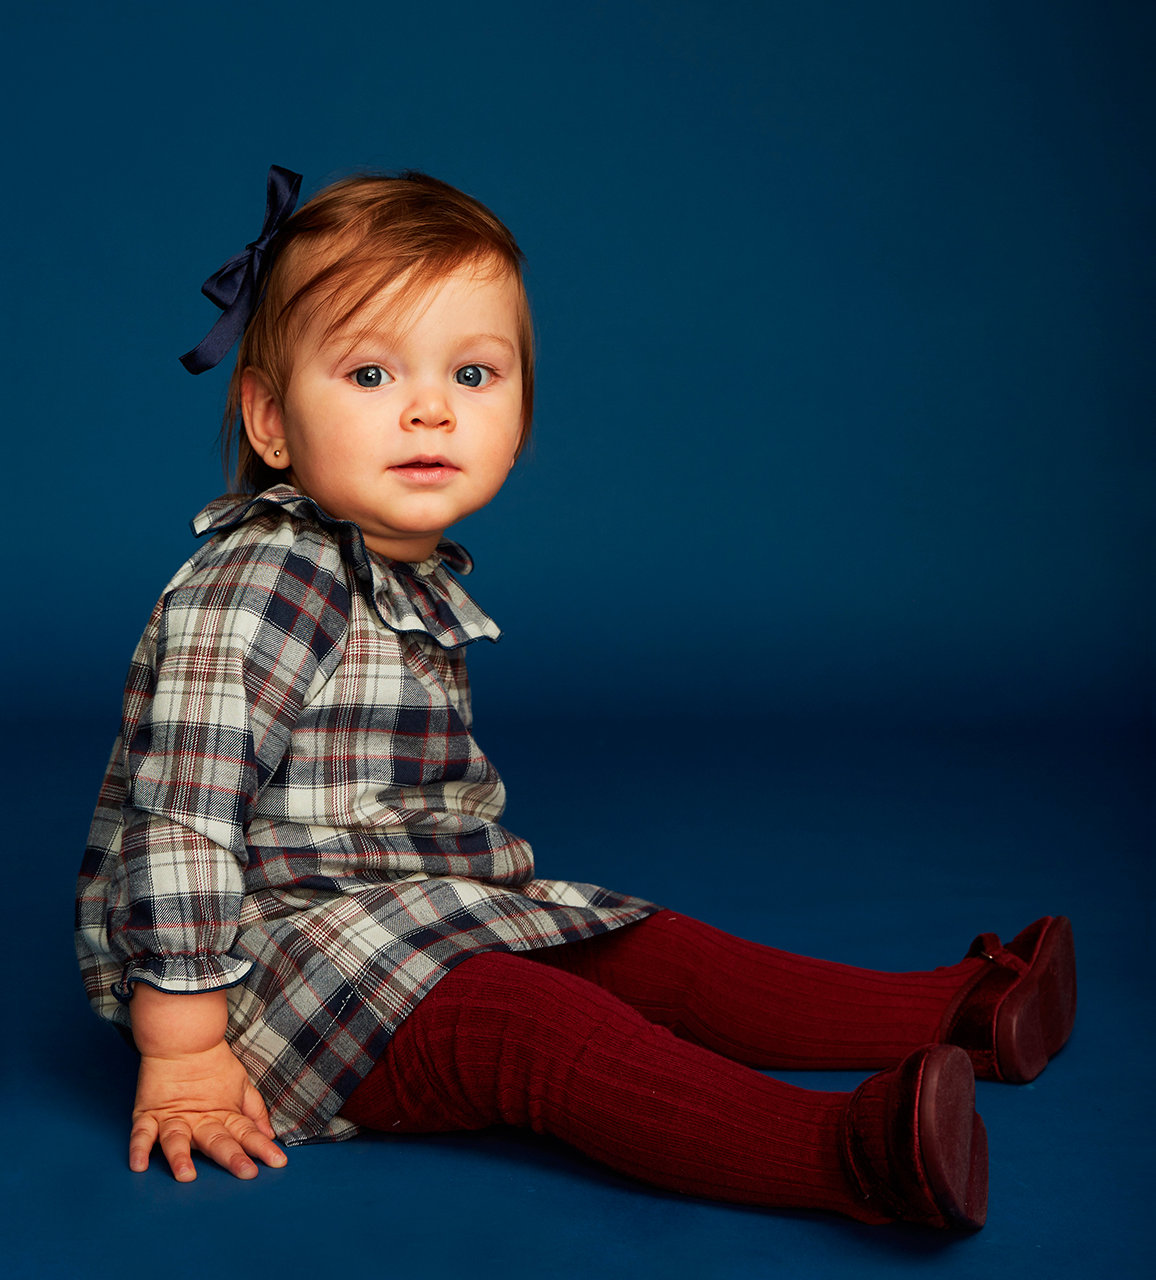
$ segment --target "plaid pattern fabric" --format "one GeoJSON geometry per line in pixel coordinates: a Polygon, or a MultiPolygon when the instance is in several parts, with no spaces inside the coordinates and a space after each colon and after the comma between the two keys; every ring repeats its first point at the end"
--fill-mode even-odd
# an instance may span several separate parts
{"type": "Polygon", "coordinates": [[[131,984],[141,980],[170,993],[229,989],[229,1039],[266,1101],[276,1133],[286,1142],[349,1137],[358,1130],[336,1114],[407,1014],[454,964],[476,952],[553,946],[613,929],[657,911],[655,905],[589,885],[534,879],[532,849],[497,823],[505,806],[502,782],[473,739],[464,646],[501,633],[449,573],[473,567],[463,549],[445,539],[430,559],[418,565],[386,560],[367,551],[357,525],[332,519],[294,488],[280,485],[255,498],[219,498],[193,521],[194,532],[213,535],[169,583],[134,654],[126,687],[123,720],[100,793],[78,886],[77,948],[88,996],[101,1016],[128,1027],[131,984]]]}

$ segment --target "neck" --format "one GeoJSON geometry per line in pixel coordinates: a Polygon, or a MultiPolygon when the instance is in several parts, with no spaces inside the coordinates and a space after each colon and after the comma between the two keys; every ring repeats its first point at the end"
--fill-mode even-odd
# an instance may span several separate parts
{"type": "Polygon", "coordinates": [[[409,536],[391,536],[387,537],[363,533],[366,546],[373,551],[385,558],[416,563],[423,561],[433,554],[442,536],[442,531],[409,536]]]}

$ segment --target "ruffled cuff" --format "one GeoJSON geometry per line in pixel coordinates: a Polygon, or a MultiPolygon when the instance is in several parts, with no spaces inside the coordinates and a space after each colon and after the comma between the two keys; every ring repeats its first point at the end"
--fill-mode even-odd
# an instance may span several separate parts
{"type": "Polygon", "coordinates": [[[118,1001],[128,1003],[131,999],[133,983],[141,981],[161,991],[177,994],[194,994],[228,988],[242,982],[253,966],[252,959],[222,954],[205,953],[182,956],[139,956],[125,963],[119,981],[113,984],[111,991],[118,1001]]]}

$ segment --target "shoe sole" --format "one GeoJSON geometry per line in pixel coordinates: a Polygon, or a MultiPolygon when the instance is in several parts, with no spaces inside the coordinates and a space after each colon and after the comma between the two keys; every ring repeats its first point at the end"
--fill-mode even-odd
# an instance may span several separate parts
{"type": "Polygon", "coordinates": [[[1025,1083],[1035,1079],[1069,1038],[1074,1022],[1076,1006],[1076,977],[1074,947],[1071,925],[1067,917],[1057,917],[1044,931],[1026,972],[1001,1005],[996,1018],[996,1050],[1000,1076],[1009,1082],[1025,1083]]]}
{"type": "Polygon", "coordinates": [[[917,1106],[918,1146],[926,1186],[947,1226],[968,1230],[980,1230],[986,1219],[988,1187],[988,1150],[985,1126],[974,1110],[975,1091],[974,1074],[968,1053],[957,1046],[939,1045],[928,1051],[922,1069],[917,1106]]]}

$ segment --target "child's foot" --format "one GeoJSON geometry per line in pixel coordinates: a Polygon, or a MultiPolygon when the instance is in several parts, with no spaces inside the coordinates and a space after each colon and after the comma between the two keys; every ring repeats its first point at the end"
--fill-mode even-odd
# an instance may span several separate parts
{"type": "Polygon", "coordinates": [[[986,1219],[988,1170],[986,1130],[974,1107],[974,1077],[968,1055],[959,1047],[943,1044],[927,1046],[908,1055],[897,1067],[868,1078],[852,1095],[843,1124],[842,1153],[848,1176],[863,1200],[862,1220],[877,1222],[904,1221],[940,1228],[978,1230],[986,1219]]]}
{"type": "Polygon", "coordinates": [[[1024,1083],[1035,1078],[1065,1043],[1072,1030],[1076,1006],[1076,973],[1071,925],[1067,918],[1048,916],[1029,926],[1004,948],[994,933],[977,937],[967,955],[984,957],[991,962],[955,997],[940,1026],[939,1039],[967,1050],[977,1077],[1024,1083]]]}

